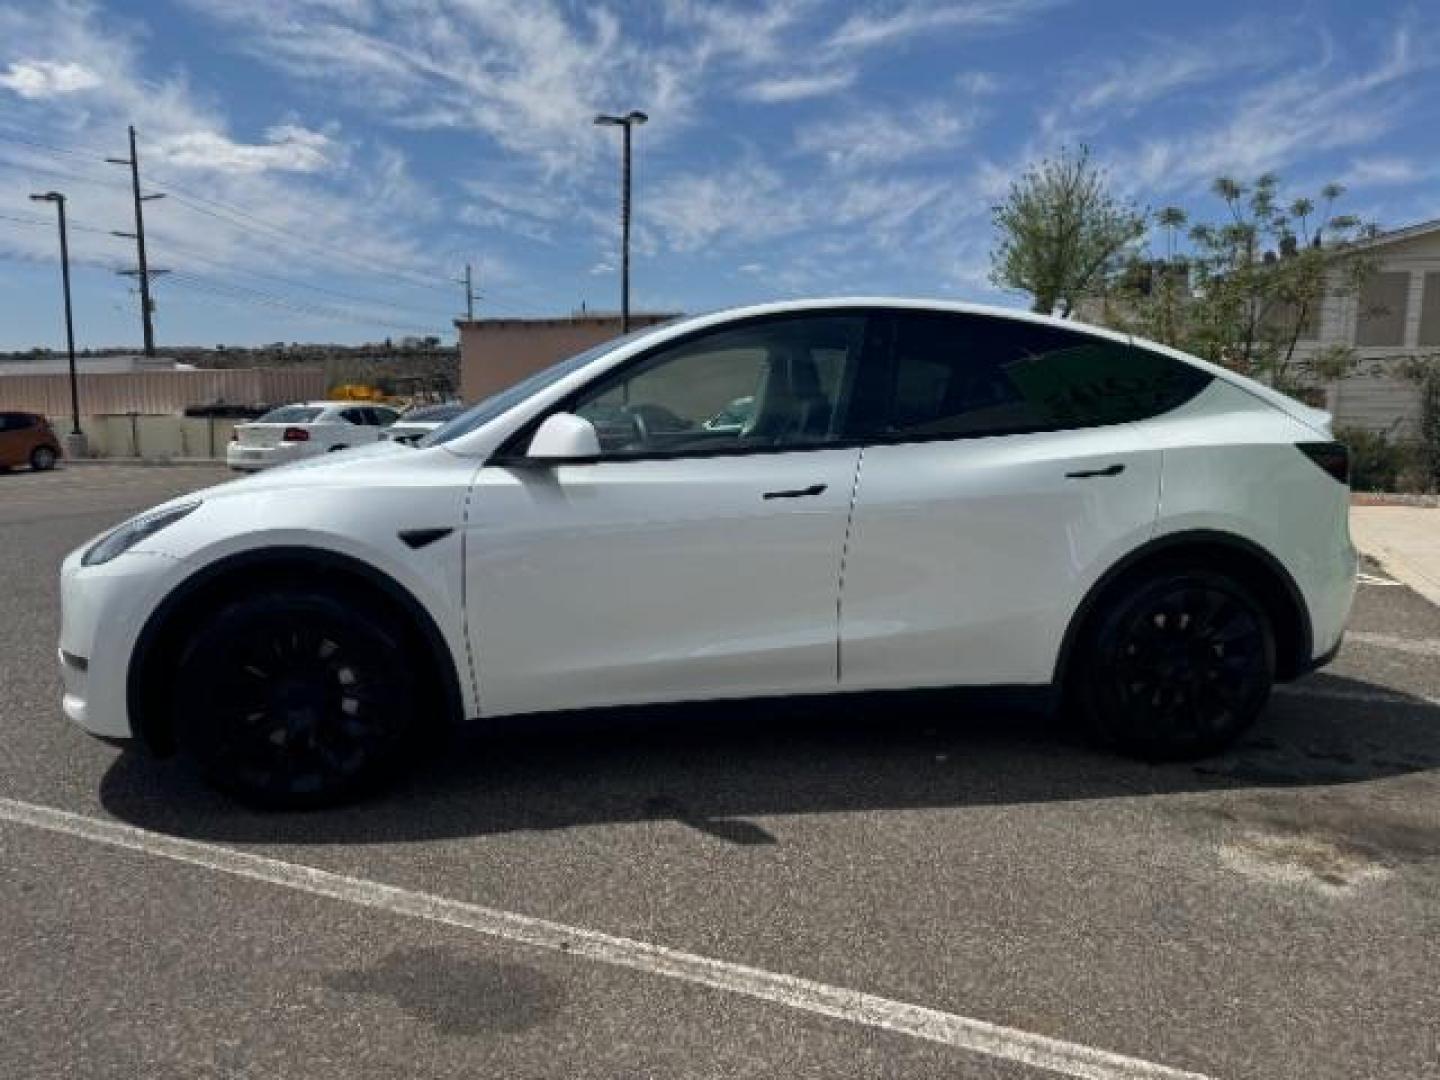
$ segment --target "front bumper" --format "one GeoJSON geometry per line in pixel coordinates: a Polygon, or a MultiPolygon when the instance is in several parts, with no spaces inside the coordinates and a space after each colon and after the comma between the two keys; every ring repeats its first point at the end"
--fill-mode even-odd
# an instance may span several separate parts
{"type": "Polygon", "coordinates": [[[182,571],[181,560],[158,553],[128,552],[101,566],[82,567],[80,550],[67,557],[61,569],[62,627],[58,649],[63,688],[62,707],[66,716],[79,727],[98,737],[114,740],[136,737],[127,705],[127,683],[130,658],[145,622],[182,571]]]}

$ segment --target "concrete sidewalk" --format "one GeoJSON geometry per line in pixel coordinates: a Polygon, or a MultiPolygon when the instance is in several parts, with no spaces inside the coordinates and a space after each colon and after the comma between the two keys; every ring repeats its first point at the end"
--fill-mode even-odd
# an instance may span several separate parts
{"type": "Polygon", "coordinates": [[[1429,508],[1384,505],[1380,506],[1354,506],[1351,510],[1351,530],[1354,543],[1362,552],[1378,561],[1387,571],[1433,603],[1440,606],[1440,508],[1429,508]]]}

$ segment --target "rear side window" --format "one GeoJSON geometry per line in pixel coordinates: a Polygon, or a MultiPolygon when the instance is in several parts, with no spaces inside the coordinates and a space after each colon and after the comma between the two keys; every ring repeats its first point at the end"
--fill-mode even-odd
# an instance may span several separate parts
{"type": "Polygon", "coordinates": [[[1059,328],[994,317],[933,313],[897,314],[892,338],[891,403],[885,433],[902,437],[960,437],[1088,427],[1137,421],[1171,410],[1196,395],[1212,377],[1188,364],[1132,346],[1059,328]]]}

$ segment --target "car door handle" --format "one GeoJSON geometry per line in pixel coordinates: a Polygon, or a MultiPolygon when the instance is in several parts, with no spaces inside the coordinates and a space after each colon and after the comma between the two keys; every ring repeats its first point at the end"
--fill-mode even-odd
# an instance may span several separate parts
{"type": "Polygon", "coordinates": [[[1073,471],[1066,473],[1066,478],[1077,479],[1085,478],[1112,477],[1120,475],[1125,469],[1124,464],[1117,463],[1102,469],[1073,471]]]}
{"type": "Polygon", "coordinates": [[[822,483],[812,485],[802,489],[783,490],[764,493],[762,497],[766,500],[788,498],[800,498],[820,495],[827,489],[827,485],[822,483]]]}

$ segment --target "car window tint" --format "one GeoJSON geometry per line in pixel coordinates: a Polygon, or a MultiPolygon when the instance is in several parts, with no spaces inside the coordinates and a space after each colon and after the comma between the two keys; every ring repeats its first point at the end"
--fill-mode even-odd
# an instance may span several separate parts
{"type": "Polygon", "coordinates": [[[339,417],[349,423],[357,425],[364,425],[368,423],[366,415],[367,410],[360,407],[352,407],[340,411],[339,417]]]}
{"type": "Polygon", "coordinates": [[[376,424],[380,426],[388,426],[396,421],[400,414],[396,411],[386,407],[375,407],[372,411],[374,415],[376,424]]]}
{"type": "Polygon", "coordinates": [[[595,425],[606,457],[669,456],[821,445],[839,438],[843,424],[843,400],[865,339],[866,316],[857,314],[795,317],[766,320],[704,334],[661,349],[581,394],[572,409],[595,425]]]}
{"type": "Polygon", "coordinates": [[[1182,362],[1125,344],[1055,327],[996,317],[919,313],[896,316],[890,414],[885,430],[892,435],[923,437],[965,436],[1086,427],[1135,421],[1167,411],[1196,395],[1210,380],[1210,375],[1182,362]]]}

